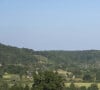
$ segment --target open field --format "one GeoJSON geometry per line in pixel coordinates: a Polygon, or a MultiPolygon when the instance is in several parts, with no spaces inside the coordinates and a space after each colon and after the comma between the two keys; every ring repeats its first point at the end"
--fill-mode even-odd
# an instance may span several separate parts
{"type": "Polygon", "coordinates": [[[16,78],[20,78],[19,75],[15,74],[7,74],[3,75],[3,78],[6,79],[16,78]]]}
{"type": "MultiPolygon", "coordinates": [[[[15,74],[5,74],[4,76],[3,74],[3,79],[10,80],[16,79],[15,80],[17,79],[19,82],[20,80],[20,79],[19,75],[15,74]]],[[[75,86],[79,87],[84,86],[88,88],[90,86],[91,86],[92,83],[86,83],[78,82],[80,83],[75,83],[74,82],[75,86]]],[[[22,82],[23,85],[28,84],[31,88],[32,84],[32,81],[29,80],[24,78],[21,82],[22,82]]],[[[65,86],[68,87],[69,87],[71,83],[65,83],[65,86]]],[[[100,83],[97,83],[97,84],[100,89],[100,83]]],[[[9,81],[9,83],[10,83],[10,82],[9,81]]]]}
{"type": "MultiPolygon", "coordinates": [[[[88,88],[90,86],[91,86],[92,83],[73,83],[78,87],[84,86],[88,88]]],[[[65,83],[65,86],[68,87],[69,87],[71,83],[65,83]]],[[[100,83],[97,83],[98,87],[99,89],[100,87],[100,83]]]]}

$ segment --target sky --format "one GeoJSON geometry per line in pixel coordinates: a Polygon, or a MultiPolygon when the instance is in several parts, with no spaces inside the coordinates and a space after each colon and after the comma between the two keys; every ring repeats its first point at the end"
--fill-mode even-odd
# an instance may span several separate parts
{"type": "Polygon", "coordinates": [[[7,45],[16,46],[22,48],[22,47],[37,50],[86,50],[95,49],[100,50],[100,0],[0,0],[0,43],[6,44],[7,45]]]}

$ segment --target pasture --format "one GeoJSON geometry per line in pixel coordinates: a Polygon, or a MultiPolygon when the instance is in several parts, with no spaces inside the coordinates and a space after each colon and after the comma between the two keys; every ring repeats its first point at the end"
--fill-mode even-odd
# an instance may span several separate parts
{"type": "MultiPolygon", "coordinates": [[[[75,86],[79,87],[83,86],[87,87],[87,88],[91,86],[91,84],[94,84],[92,83],[75,83],[74,82],[75,86]]],[[[71,83],[65,83],[65,86],[68,87],[69,87],[71,83]]],[[[100,83],[97,83],[99,90],[100,88],[100,83]]]]}

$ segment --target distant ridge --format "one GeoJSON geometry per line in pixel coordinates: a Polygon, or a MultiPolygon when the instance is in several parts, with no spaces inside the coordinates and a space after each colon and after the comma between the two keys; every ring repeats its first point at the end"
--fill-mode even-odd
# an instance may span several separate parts
{"type": "Polygon", "coordinates": [[[27,64],[25,63],[29,64],[33,64],[36,63],[38,58],[39,58],[41,62],[44,58],[45,60],[43,61],[47,60],[45,61],[54,65],[54,66],[59,65],[68,66],[72,65],[76,65],[77,66],[82,64],[83,65],[88,64],[92,64],[90,65],[95,64],[98,68],[99,64],[98,66],[99,63],[97,62],[100,62],[100,50],[91,50],[75,51],[70,51],[56,50],[52,51],[54,50],[48,51],[35,51],[31,49],[23,48],[18,48],[13,46],[1,44],[0,42],[0,63],[11,64],[11,63],[14,64],[18,63],[27,64]]]}

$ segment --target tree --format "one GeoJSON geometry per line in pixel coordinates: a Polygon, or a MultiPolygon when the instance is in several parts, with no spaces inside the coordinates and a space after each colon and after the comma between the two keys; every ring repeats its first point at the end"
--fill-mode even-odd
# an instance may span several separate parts
{"type": "Polygon", "coordinates": [[[19,86],[17,84],[13,85],[10,89],[11,90],[24,90],[24,88],[23,87],[19,85],[19,86]]]}
{"type": "Polygon", "coordinates": [[[1,84],[0,82],[0,90],[8,90],[8,84],[6,82],[2,82],[1,84]]]}
{"type": "Polygon", "coordinates": [[[93,84],[87,89],[90,90],[99,90],[97,84],[93,84]]]}
{"type": "Polygon", "coordinates": [[[24,89],[25,90],[29,90],[29,86],[27,84],[24,89]]]}
{"type": "Polygon", "coordinates": [[[88,74],[86,75],[84,75],[83,78],[84,81],[91,81],[92,79],[92,77],[88,74]]]}
{"type": "Polygon", "coordinates": [[[96,80],[99,81],[100,81],[100,71],[97,71],[96,74],[96,80]]]}
{"type": "Polygon", "coordinates": [[[77,90],[77,89],[74,84],[75,83],[71,83],[70,85],[70,89],[68,90],[77,90]]]}
{"type": "Polygon", "coordinates": [[[81,86],[79,90],[87,90],[85,86],[81,86]]]}
{"type": "Polygon", "coordinates": [[[37,74],[34,74],[34,83],[32,87],[32,90],[63,90],[64,88],[64,80],[61,76],[56,73],[54,73],[50,71],[44,71],[46,72],[41,72],[37,74]]]}

